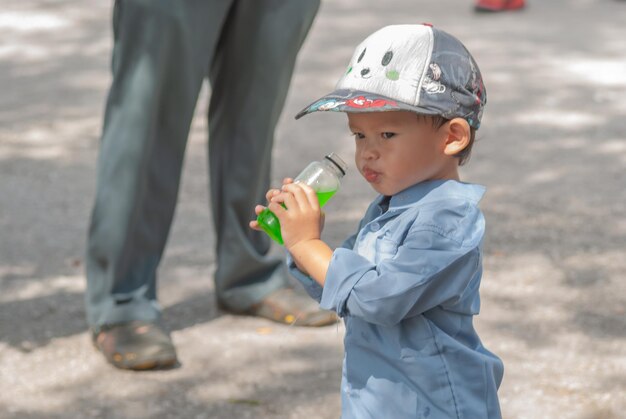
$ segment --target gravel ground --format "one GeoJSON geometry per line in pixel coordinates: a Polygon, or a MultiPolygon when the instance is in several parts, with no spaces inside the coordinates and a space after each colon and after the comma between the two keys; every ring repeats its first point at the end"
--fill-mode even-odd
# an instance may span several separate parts
{"type": "MultiPolygon", "coordinates": [[[[357,42],[377,28],[390,23],[431,22],[460,37],[474,54],[484,75],[490,99],[473,158],[463,172],[464,179],[489,187],[482,205],[489,224],[484,263],[483,308],[475,323],[486,345],[504,359],[506,370],[500,396],[505,418],[611,419],[624,417],[626,380],[626,295],[623,277],[626,270],[626,140],[624,136],[626,107],[626,3],[612,0],[532,1],[524,12],[495,15],[474,15],[469,1],[412,1],[326,0],[299,58],[289,98],[277,134],[274,171],[275,182],[331,150],[350,158],[353,150],[342,115],[313,115],[295,123],[292,116],[308,102],[331,90],[357,42]]],[[[0,12],[0,320],[0,418],[338,418],[343,325],[309,330],[283,326],[259,319],[226,315],[215,308],[212,281],[215,245],[208,205],[206,166],[206,93],[200,101],[192,130],[176,219],[160,273],[160,298],[183,364],[175,370],[144,373],[122,372],[109,367],[93,349],[86,332],[83,302],[84,283],[83,258],[87,222],[94,193],[96,159],[103,106],[109,79],[110,1],[46,0],[3,0],[0,12]]],[[[373,194],[353,170],[346,178],[342,190],[327,207],[327,240],[337,245],[354,227],[373,194]]]]}

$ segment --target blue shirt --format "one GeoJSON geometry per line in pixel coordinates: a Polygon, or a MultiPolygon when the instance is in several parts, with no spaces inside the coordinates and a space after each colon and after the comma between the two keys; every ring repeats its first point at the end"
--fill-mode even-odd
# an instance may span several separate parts
{"type": "Polygon", "coordinates": [[[345,349],[341,389],[342,397],[342,419],[412,418],[457,418],[476,419],[501,417],[497,393],[503,374],[503,362],[484,347],[474,329],[472,319],[480,309],[479,288],[482,271],[481,250],[485,224],[478,203],[484,193],[482,186],[447,180],[419,183],[391,197],[380,196],[370,205],[355,234],[333,253],[323,288],[311,278],[298,271],[290,257],[287,261],[291,271],[323,309],[335,310],[346,324],[345,349]]]}

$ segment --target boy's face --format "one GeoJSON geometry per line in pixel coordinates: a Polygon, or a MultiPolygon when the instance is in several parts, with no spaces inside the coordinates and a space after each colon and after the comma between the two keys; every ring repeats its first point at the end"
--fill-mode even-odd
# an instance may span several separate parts
{"type": "Polygon", "coordinates": [[[439,128],[434,127],[430,118],[421,117],[414,113],[405,111],[387,111],[389,112],[348,113],[349,127],[356,141],[355,162],[360,172],[376,191],[384,195],[393,195],[413,185],[427,180],[448,179],[458,179],[458,163],[457,159],[444,153],[448,133],[447,124],[439,128]]]}

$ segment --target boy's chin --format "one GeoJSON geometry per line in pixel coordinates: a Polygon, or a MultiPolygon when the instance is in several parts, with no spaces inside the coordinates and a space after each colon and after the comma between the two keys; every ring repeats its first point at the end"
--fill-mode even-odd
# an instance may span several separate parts
{"type": "Polygon", "coordinates": [[[390,196],[394,195],[411,186],[412,185],[403,185],[396,181],[392,181],[391,179],[380,176],[376,180],[372,181],[365,180],[367,181],[371,188],[381,195],[390,196]]]}
{"type": "Polygon", "coordinates": [[[399,191],[395,191],[393,188],[385,187],[385,186],[378,183],[370,183],[370,186],[378,193],[382,195],[389,196],[396,194],[399,191]]]}

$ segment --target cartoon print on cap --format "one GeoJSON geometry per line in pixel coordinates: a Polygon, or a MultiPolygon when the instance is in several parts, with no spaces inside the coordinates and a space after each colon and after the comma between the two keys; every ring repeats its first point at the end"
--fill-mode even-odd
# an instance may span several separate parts
{"type": "Polygon", "coordinates": [[[482,78],[477,76],[478,71],[474,62],[471,58],[469,61],[470,64],[471,74],[469,89],[474,93],[476,99],[476,104],[480,104],[483,100],[484,90],[484,86],[482,78]]]}
{"type": "Polygon", "coordinates": [[[359,96],[346,101],[345,105],[350,107],[359,109],[372,108],[382,108],[387,107],[394,108],[398,106],[396,102],[394,101],[383,99],[371,99],[364,96],[359,96]]]}
{"type": "MultiPolygon", "coordinates": [[[[425,62],[420,57],[424,55],[412,48],[407,48],[405,40],[406,36],[417,39],[421,39],[421,35],[430,32],[430,28],[410,26],[396,26],[384,28],[366,39],[357,47],[345,73],[337,85],[337,89],[353,89],[366,92],[375,92],[380,95],[401,100],[406,103],[413,104],[416,100],[415,92],[419,85],[425,62]],[[398,31],[407,35],[397,35],[398,31]]],[[[427,50],[431,47],[428,41],[417,41],[415,48],[427,50]]]]}
{"type": "Polygon", "coordinates": [[[367,47],[362,49],[362,50],[354,65],[350,65],[345,75],[347,75],[354,71],[356,71],[355,77],[360,77],[364,79],[368,79],[372,77],[383,77],[391,81],[395,81],[400,79],[400,74],[399,69],[390,64],[393,58],[394,53],[391,49],[383,52],[379,49],[372,48],[369,52],[367,47]]]}
{"type": "Polygon", "coordinates": [[[459,113],[459,109],[466,109],[465,113],[460,115],[468,120],[472,127],[479,128],[486,100],[485,88],[483,82],[476,65],[472,58],[468,56],[466,64],[469,68],[469,76],[462,90],[454,92],[451,92],[451,96],[457,106],[449,112],[451,117],[459,113]]]}
{"type": "Polygon", "coordinates": [[[345,100],[329,99],[324,99],[317,102],[311,106],[311,111],[327,111],[332,110],[340,106],[345,104],[345,100]]]}
{"type": "Polygon", "coordinates": [[[425,77],[424,82],[422,87],[427,94],[433,94],[444,93],[446,89],[444,85],[439,82],[442,74],[441,69],[438,64],[432,62],[429,66],[429,71],[425,77]]]}

